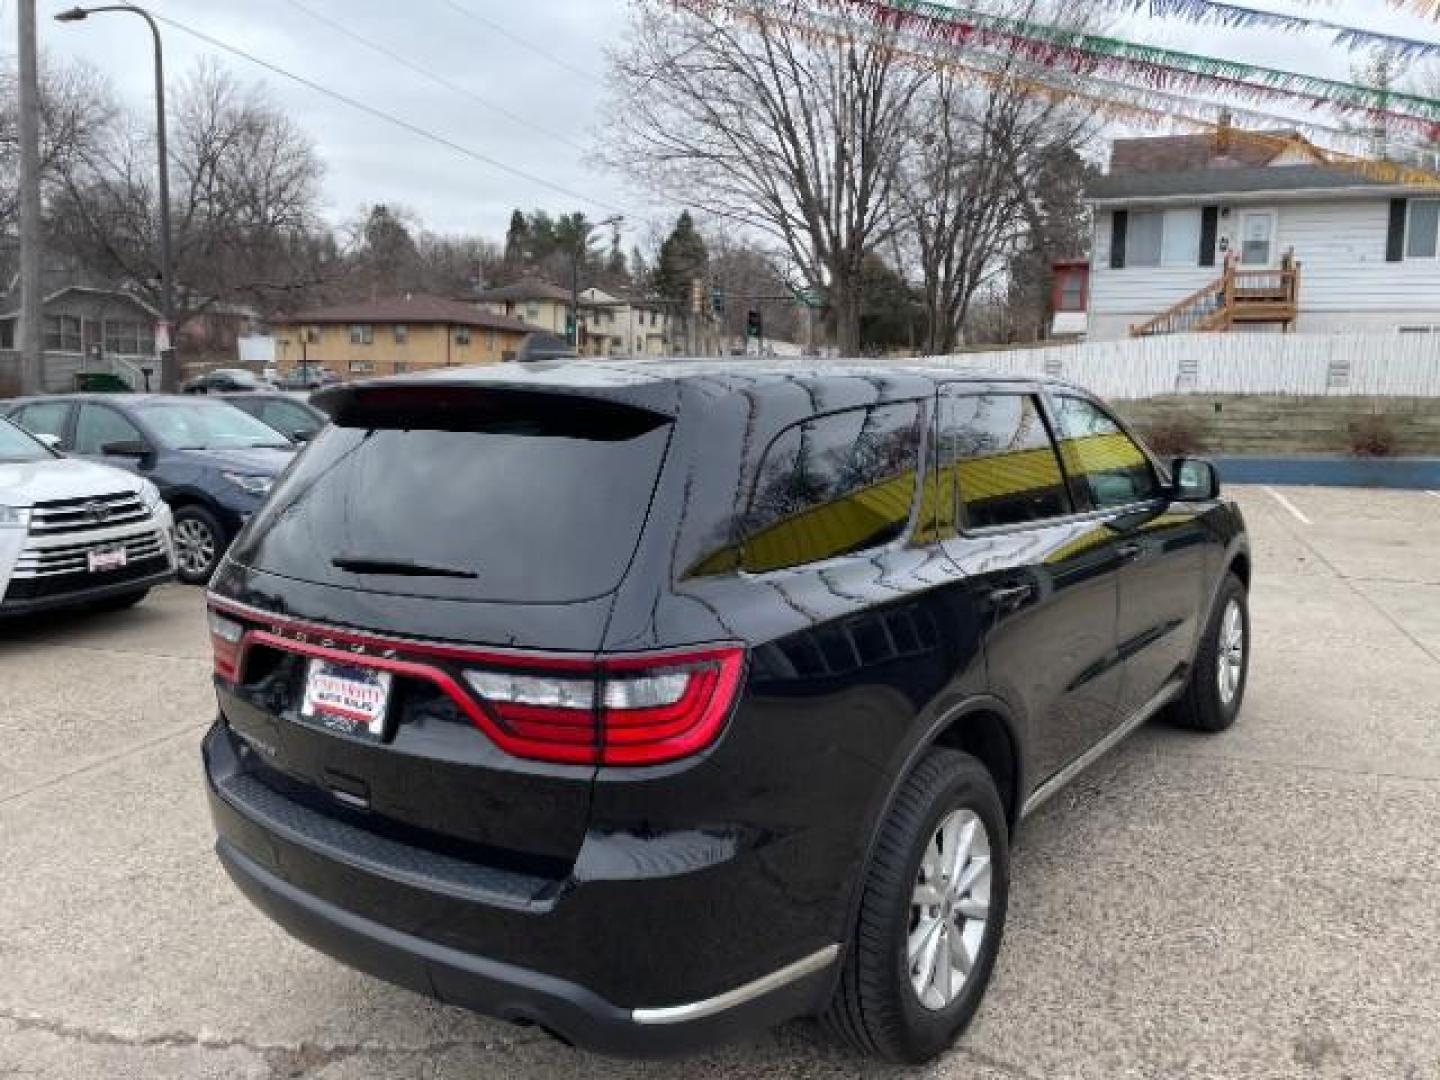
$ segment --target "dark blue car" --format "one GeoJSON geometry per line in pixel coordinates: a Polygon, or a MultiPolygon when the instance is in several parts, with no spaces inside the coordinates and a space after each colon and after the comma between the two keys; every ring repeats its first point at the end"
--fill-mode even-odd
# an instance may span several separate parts
{"type": "Polygon", "coordinates": [[[220,399],[159,395],[81,395],[11,400],[5,407],[7,416],[34,434],[54,437],[63,452],[117,466],[139,474],[154,482],[174,513],[177,573],[181,581],[207,583],[235,534],[262,503],[277,476],[291,461],[297,447],[277,431],[220,399]]]}

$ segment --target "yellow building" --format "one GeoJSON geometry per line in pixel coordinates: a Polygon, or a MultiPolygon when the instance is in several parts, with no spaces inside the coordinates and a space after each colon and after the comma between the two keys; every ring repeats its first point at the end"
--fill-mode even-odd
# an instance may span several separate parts
{"type": "MultiPolygon", "coordinates": [[[[667,308],[662,302],[622,297],[591,287],[579,293],[579,354],[588,357],[654,357],[671,355],[671,326],[667,308]]],[[[538,279],[527,279],[514,284],[481,291],[473,300],[478,306],[493,313],[539,325],[551,333],[567,336],[573,299],[570,290],[538,279]]]]}
{"type": "Polygon", "coordinates": [[[295,313],[273,321],[277,363],[283,375],[303,363],[327,368],[343,379],[363,378],[443,367],[494,363],[514,358],[528,335],[544,330],[539,326],[464,303],[425,294],[408,294],[399,297],[340,305],[295,313]]]}

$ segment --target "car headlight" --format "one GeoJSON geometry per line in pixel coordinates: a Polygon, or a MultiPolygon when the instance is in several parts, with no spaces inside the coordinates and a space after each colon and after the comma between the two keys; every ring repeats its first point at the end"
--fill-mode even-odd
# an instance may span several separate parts
{"type": "Polygon", "coordinates": [[[146,510],[153,514],[163,502],[159,489],[152,483],[148,481],[142,481],[141,485],[137,492],[146,510]]]}
{"type": "Polygon", "coordinates": [[[226,472],[222,474],[227,481],[250,494],[263,496],[269,492],[273,486],[274,478],[270,476],[264,476],[226,472]]]}
{"type": "Polygon", "coordinates": [[[31,513],[29,507],[16,507],[4,505],[0,505],[0,528],[28,528],[31,513]]]}

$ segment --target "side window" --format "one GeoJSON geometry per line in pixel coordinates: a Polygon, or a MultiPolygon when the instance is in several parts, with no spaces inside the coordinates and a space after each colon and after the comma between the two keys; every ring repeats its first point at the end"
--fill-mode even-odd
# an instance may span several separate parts
{"type": "Polygon", "coordinates": [[[940,435],[941,484],[954,483],[966,526],[972,529],[1021,525],[1071,513],[1062,469],[1035,397],[1017,394],[956,395],[946,399],[940,435]]]}
{"type": "Polygon", "coordinates": [[[909,521],[915,493],[923,409],[917,401],[852,410],[813,419],[786,430],[769,448],[759,470],[749,510],[741,522],[743,569],[758,572],[802,565],[883,545],[902,535],[909,521]]]}
{"type": "Polygon", "coordinates": [[[68,403],[60,401],[30,404],[18,410],[14,417],[17,423],[31,433],[53,436],[57,438],[62,437],[69,408],[68,403]]]}
{"type": "Polygon", "coordinates": [[[294,403],[283,401],[266,402],[263,411],[263,417],[266,422],[292,436],[298,433],[312,433],[319,428],[313,417],[305,410],[294,403]]]}
{"type": "Polygon", "coordinates": [[[81,455],[102,455],[104,445],[117,442],[143,441],[143,437],[137,428],[115,410],[103,405],[84,403],[80,408],[75,435],[75,452],[81,455]]]}
{"type": "Polygon", "coordinates": [[[1137,444],[1105,413],[1089,400],[1069,396],[1055,397],[1057,432],[1066,469],[1077,488],[1077,497],[1085,496],[1096,509],[1115,508],[1157,497],[1162,489],[1149,460],[1137,444]]]}

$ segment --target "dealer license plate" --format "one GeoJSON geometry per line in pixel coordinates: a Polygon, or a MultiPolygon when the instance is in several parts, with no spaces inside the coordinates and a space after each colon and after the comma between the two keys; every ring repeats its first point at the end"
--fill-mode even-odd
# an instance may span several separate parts
{"type": "Polygon", "coordinates": [[[87,554],[89,571],[93,573],[108,572],[124,568],[127,563],[127,553],[124,547],[91,549],[87,554]]]}
{"type": "Polygon", "coordinates": [[[374,740],[383,739],[392,676],[390,672],[313,658],[308,667],[300,715],[302,720],[343,734],[374,740]]]}

